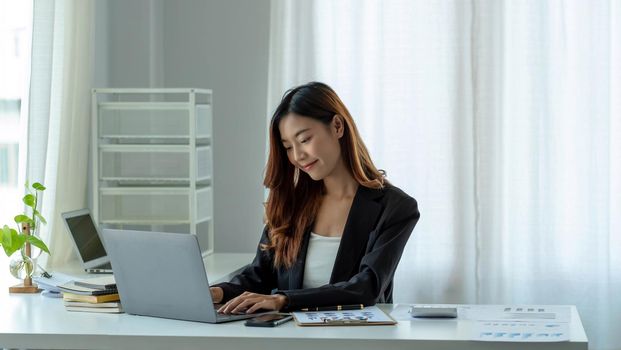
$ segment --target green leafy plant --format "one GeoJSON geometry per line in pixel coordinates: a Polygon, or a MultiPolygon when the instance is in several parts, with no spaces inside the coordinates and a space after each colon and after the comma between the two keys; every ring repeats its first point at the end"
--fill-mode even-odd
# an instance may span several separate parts
{"type": "Polygon", "coordinates": [[[30,208],[31,214],[30,216],[26,213],[15,216],[14,220],[18,228],[17,230],[11,228],[5,224],[0,231],[0,244],[4,250],[7,256],[10,256],[18,250],[22,250],[22,255],[25,255],[22,249],[27,242],[47,253],[50,254],[49,250],[44,242],[34,235],[39,224],[46,224],[46,221],[37,208],[40,195],[46,188],[41,184],[37,182],[30,186],[27,181],[25,186],[27,193],[22,200],[25,205],[30,208]],[[30,224],[30,235],[25,235],[21,230],[22,223],[26,223],[30,224]]]}

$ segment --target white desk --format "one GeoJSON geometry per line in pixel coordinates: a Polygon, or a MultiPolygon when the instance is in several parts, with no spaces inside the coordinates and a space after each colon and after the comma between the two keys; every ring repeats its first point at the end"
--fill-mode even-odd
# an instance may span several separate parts
{"type": "MultiPolygon", "coordinates": [[[[469,341],[472,322],[467,320],[409,320],[406,305],[380,305],[384,310],[395,315],[399,322],[396,326],[342,327],[300,327],[291,322],[275,328],[257,328],[245,327],[241,321],[217,325],[121,314],[103,314],[67,312],[60,299],[47,298],[40,295],[10,295],[4,287],[0,292],[0,348],[57,349],[220,349],[310,349],[314,350],[331,349],[497,349],[588,349],[588,343],[580,318],[575,307],[571,306],[571,341],[559,343],[489,343],[469,341]]],[[[215,270],[207,272],[215,279],[219,279],[248,262],[248,256],[239,255],[217,254],[211,262],[205,262],[215,270]]]]}

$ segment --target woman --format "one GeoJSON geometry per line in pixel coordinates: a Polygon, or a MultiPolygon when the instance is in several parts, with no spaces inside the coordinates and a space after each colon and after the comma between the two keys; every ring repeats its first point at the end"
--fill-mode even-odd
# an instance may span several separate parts
{"type": "Polygon", "coordinates": [[[325,84],[313,82],[288,90],[274,113],[270,128],[270,150],[264,184],[270,191],[266,205],[266,223],[254,261],[228,283],[223,283],[210,287],[214,303],[226,303],[218,311],[223,313],[254,312],[258,310],[294,310],[307,307],[355,304],[392,303],[393,276],[407,241],[420,215],[415,200],[387,182],[373,164],[349,112],[335,92],[325,84]]]}

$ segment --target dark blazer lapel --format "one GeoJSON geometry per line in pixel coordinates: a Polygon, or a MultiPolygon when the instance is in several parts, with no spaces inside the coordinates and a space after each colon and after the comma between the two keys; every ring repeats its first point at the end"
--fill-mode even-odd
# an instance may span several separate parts
{"type": "Polygon", "coordinates": [[[334,283],[348,280],[354,274],[353,270],[358,268],[359,262],[364,252],[368,240],[369,234],[373,229],[377,219],[381,211],[381,206],[377,199],[383,196],[383,191],[369,188],[359,185],[348,216],[330,279],[330,283],[334,283]]]}
{"type": "Polygon", "coordinates": [[[297,259],[294,265],[289,272],[289,289],[301,289],[303,284],[303,278],[304,274],[305,264],[310,236],[311,226],[305,232],[297,259]]]}

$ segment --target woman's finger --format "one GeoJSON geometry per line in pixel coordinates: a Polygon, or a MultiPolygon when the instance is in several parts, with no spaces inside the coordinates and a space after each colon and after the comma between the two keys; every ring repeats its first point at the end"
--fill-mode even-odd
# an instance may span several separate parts
{"type": "Polygon", "coordinates": [[[253,305],[263,300],[263,298],[259,297],[249,297],[244,300],[244,301],[237,305],[237,307],[232,310],[232,313],[238,313],[242,312],[246,310],[253,305]]]}
{"type": "Polygon", "coordinates": [[[260,309],[270,310],[274,310],[275,309],[273,303],[269,303],[269,301],[265,299],[261,301],[257,303],[256,303],[245,312],[248,313],[253,313],[260,309]]]}
{"type": "Polygon", "coordinates": [[[231,310],[245,300],[246,296],[242,295],[241,295],[237,297],[233,299],[232,299],[219,309],[218,311],[222,313],[229,314],[231,313],[231,310]]]}

